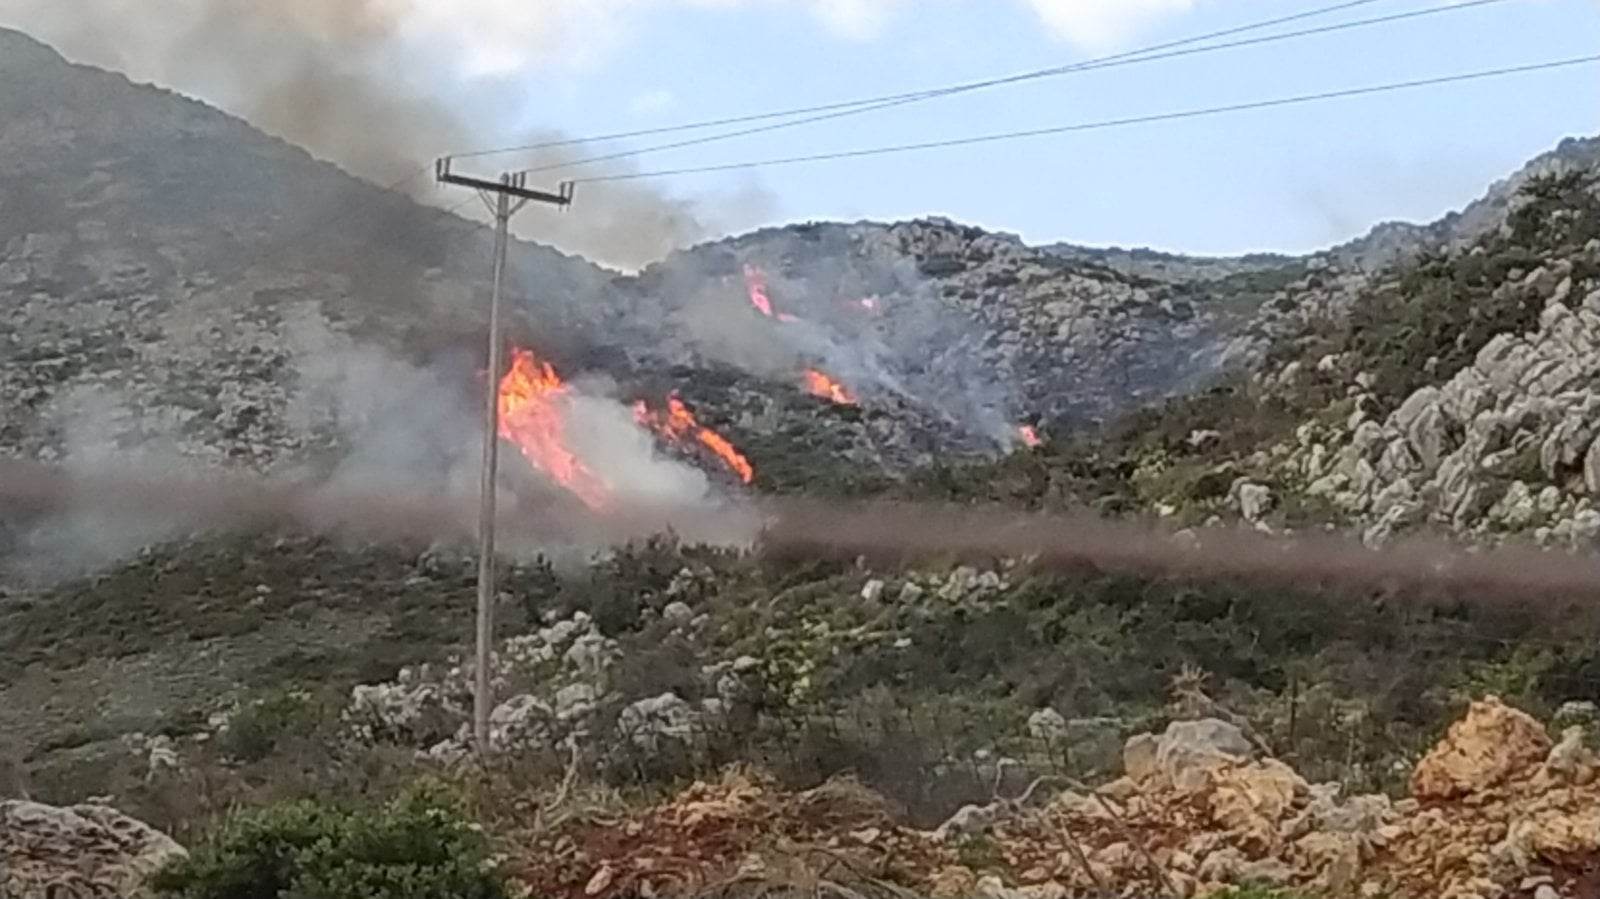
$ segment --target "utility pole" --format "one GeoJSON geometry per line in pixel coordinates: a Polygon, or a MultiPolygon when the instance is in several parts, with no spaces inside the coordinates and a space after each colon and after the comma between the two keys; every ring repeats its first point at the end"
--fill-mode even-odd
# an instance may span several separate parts
{"type": "Polygon", "coordinates": [[[499,381],[502,376],[503,348],[500,332],[500,310],[509,237],[509,220],[531,200],[565,208],[570,205],[574,187],[573,182],[563,182],[558,195],[526,188],[526,173],[503,173],[498,182],[452,174],[449,156],[436,161],[437,181],[475,189],[495,219],[496,228],[488,338],[488,372],[486,380],[485,418],[481,475],[477,591],[475,688],[474,695],[474,737],[480,757],[490,754],[489,717],[494,706],[491,667],[496,591],[495,545],[496,495],[499,431],[499,381]]]}

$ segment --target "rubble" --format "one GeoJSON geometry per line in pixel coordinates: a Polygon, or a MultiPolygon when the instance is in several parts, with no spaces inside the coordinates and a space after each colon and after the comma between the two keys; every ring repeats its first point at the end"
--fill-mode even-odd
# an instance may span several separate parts
{"type": "Polygon", "coordinates": [[[1342,796],[1338,784],[1309,784],[1284,761],[1261,756],[1235,727],[1216,720],[1177,721],[1162,735],[1138,734],[1126,744],[1124,776],[1089,793],[1064,791],[1051,798],[964,806],[933,832],[899,826],[879,799],[849,781],[850,811],[817,797],[837,784],[795,794],[745,770],[603,824],[578,824],[539,837],[519,854],[519,877],[542,896],[599,899],[629,895],[680,895],[684,884],[716,884],[756,870],[776,879],[799,858],[840,859],[829,871],[858,878],[865,895],[882,883],[930,897],[1089,897],[1108,884],[1115,895],[1201,897],[1244,885],[1267,885],[1319,895],[1439,899],[1497,899],[1505,895],[1575,897],[1586,865],[1600,855],[1600,769],[1579,728],[1571,728],[1554,748],[1537,721],[1491,696],[1476,703],[1417,767],[1411,796],[1396,803],[1383,795],[1342,796]]]}

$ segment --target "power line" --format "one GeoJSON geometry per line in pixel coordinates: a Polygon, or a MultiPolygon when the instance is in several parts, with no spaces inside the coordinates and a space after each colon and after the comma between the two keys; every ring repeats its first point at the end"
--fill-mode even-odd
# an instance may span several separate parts
{"type": "Polygon", "coordinates": [[[1600,62],[1600,54],[1548,62],[1358,88],[1166,113],[916,143],[893,145],[817,154],[643,172],[602,175],[576,179],[576,183],[596,183],[791,165],[1005,141],[1034,137],[1209,116],[1227,113],[1293,105],[1498,77],[1600,62]]]}
{"type": "MultiPolygon", "coordinates": [[[[618,151],[522,169],[523,173],[532,174],[695,146],[831,120],[994,87],[1053,77],[1254,46],[1494,5],[1508,0],[1470,0],[1424,9],[1199,47],[1172,48],[1215,38],[1219,33],[1199,36],[1122,54],[939,89],[904,95],[868,105],[858,105],[803,118],[633,149],[618,151]]],[[[1228,33],[1252,30],[1284,22],[1280,20],[1232,29],[1228,33]]]]}
{"type": "Polygon", "coordinates": [[[1043,77],[1079,65],[1097,64],[1161,51],[1200,42],[1321,16],[1383,1],[1379,0],[1347,0],[1339,3],[1294,14],[1194,36],[1082,62],[961,84],[803,107],[698,121],[668,126],[562,139],[453,154],[458,159],[474,158],[688,131],[867,106],[894,105],[898,102],[932,98],[1029,78],[1043,77]]]}

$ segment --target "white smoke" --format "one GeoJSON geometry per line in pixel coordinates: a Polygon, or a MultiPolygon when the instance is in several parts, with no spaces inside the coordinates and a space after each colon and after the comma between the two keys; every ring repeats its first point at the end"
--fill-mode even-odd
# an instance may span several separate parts
{"type": "MultiPolygon", "coordinates": [[[[303,492],[306,507],[333,510],[324,526],[332,531],[381,532],[381,522],[361,521],[359,509],[342,518],[337,496],[439,497],[435,529],[442,540],[475,531],[483,432],[483,379],[472,358],[446,358],[421,364],[334,330],[305,307],[290,307],[283,330],[292,375],[278,412],[287,430],[310,442],[291,464],[276,466],[269,482],[303,492]]],[[[557,547],[595,551],[612,541],[645,537],[666,527],[708,542],[745,543],[752,538],[751,523],[710,514],[724,502],[703,472],[660,453],[653,439],[602,381],[579,379],[561,402],[565,445],[604,483],[619,512],[615,519],[544,533],[541,540],[501,544],[501,551],[524,556],[557,547]],[[670,509],[671,515],[651,519],[636,509],[670,509]]],[[[125,392],[97,381],[64,390],[51,402],[50,419],[62,442],[58,460],[69,474],[160,482],[239,470],[217,448],[185,431],[195,414],[161,406],[146,408],[125,392]]],[[[70,497],[68,507],[29,523],[12,549],[11,572],[39,582],[71,576],[125,559],[147,546],[204,531],[260,526],[246,514],[182,501],[131,509],[88,492],[70,497]]],[[[546,497],[566,497],[562,487],[506,443],[500,457],[502,513],[514,517],[525,485],[546,497]]]]}

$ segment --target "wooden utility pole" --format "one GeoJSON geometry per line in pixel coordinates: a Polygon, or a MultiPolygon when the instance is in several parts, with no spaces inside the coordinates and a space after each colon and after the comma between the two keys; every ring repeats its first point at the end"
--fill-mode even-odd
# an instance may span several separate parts
{"type": "Polygon", "coordinates": [[[500,334],[500,309],[509,239],[509,220],[531,200],[566,208],[572,200],[573,182],[563,182],[558,195],[526,188],[526,173],[503,173],[498,182],[452,174],[449,156],[436,161],[437,181],[476,189],[495,220],[496,229],[488,336],[488,365],[480,493],[474,709],[474,737],[480,757],[490,753],[489,718],[494,705],[491,668],[496,590],[495,548],[496,492],[499,434],[499,381],[502,376],[503,346],[500,334]]]}

